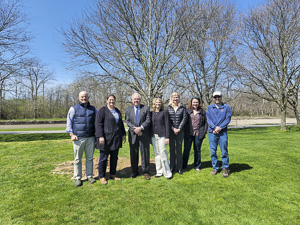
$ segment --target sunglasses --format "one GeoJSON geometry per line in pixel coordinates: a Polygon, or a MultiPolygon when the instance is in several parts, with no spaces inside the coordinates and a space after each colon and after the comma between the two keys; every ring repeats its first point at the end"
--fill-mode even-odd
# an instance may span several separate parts
{"type": "Polygon", "coordinates": [[[215,96],[212,98],[221,98],[223,96],[215,96]]]}

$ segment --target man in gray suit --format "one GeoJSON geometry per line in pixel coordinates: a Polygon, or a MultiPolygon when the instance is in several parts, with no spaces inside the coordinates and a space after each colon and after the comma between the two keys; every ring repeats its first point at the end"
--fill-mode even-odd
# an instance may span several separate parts
{"type": "Polygon", "coordinates": [[[144,176],[146,180],[150,180],[149,170],[150,158],[150,154],[149,150],[150,144],[150,128],[151,122],[149,106],[141,105],[141,97],[139,93],[134,93],[131,98],[133,105],[125,109],[125,120],[129,128],[129,138],[130,151],[131,165],[132,171],[131,178],[136,178],[138,174],[139,150],[140,147],[142,165],[142,169],[144,176]]]}

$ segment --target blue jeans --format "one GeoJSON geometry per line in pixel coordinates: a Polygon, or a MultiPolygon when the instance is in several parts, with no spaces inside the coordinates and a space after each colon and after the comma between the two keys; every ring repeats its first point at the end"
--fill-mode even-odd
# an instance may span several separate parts
{"type": "Polygon", "coordinates": [[[219,169],[219,165],[217,155],[217,146],[219,145],[221,150],[222,156],[222,168],[229,168],[229,164],[228,147],[228,140],[227,131],[222,131],[218,134],[210,133],[208,135],[211,154],[212,166],[214,170],[218,170],[219,169]]]}
{"type": "Polygon", "coordinates": [[[199,169],[201,165],[201,148],[203,140],[203,139],[198,140],[198,136],[188,136],[190,137],[185,137],[184,141],[184,145],[183,162],[183,168],[186,168],[189,158],[190,151],[192,143],[193,143],[194,155],[194,167],[195,169],[199,169]]]}

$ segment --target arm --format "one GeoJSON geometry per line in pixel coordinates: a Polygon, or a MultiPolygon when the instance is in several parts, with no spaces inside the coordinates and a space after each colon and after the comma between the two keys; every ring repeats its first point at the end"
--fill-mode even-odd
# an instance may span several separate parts
{"type": "Polygon", "coordinates": [[[104,107],[102,107],[97,113],[95,121],[95,125],[96,137],[99,138],[103,137],[104,139],[104,121],[105,117],[104,113],[105,115],[104,107]]]}
{"type": "Polygon", "coordinates": [[[170,124],[169,113],[166,111],[164,111],[164,115],[165,127],[166,131],[165,129],[166,134],[166,138],[169,139],[170,133],[170,124]]]}
{"type": "Polygon", "coordinates": [[[211,114],[211,109],[212,111],[211,107],[208,107],[206,115],[208,126],[213,130],[215,130],[216,126],[212,121],[211,114]]]}
{"type": "Polygon", "coordinates": [[[78,137],[72,132],[74,132],[73,129],[73,125],[75,113],[75,110],[72,106],[69,110],[67,117],[67,123],[66,132],[69,133],[72,141],[77,141],[78,139],[78,137]]]}
{"type": "Polygon", "coordinates": [[[178,129],[181,130],[183,129],[185,124],[186,124],[188,117],[187,110],[186,112],[186,107],[184,106],[183,112],[183,116],[179,126],[178,129]]]}
{"type": "Polygon", "coordinates": [[[146,117],[144,123],[143,121],[141,125],[144,129],[148,129],[150,127],[151,123],[151,116],[150,111],[148,106],[143,106],[146,107],[146,117]]]}
{"type": "Polygon", "coordinates": [[[125,113],[125,120],[127,125],[131,131],[134,131],[135,127],[135,125],[131,122],[130,118],[130,114],[129,111],[131,107],[127,107],[129,108],[126,108],[125,113]]]}
{"type": "Polygon", "coordinates": [[[226,108],[226,116],[224,120],[223,121],[219,126],[221,129],[225,129],[227,127],[231,120],[231,109],[228,105],[226,108]]]}

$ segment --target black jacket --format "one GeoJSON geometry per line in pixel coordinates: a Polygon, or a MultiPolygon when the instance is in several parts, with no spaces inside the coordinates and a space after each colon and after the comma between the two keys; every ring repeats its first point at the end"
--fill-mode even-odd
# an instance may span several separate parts
{"type": "Polygon", "coordinates": [[[160,137],[162,137],[169,138],[170,128],[169,114],[168,113],[166,110],[161,110],[158,112],[152,111],[151,114],[152,121],[151,126],[151,135],[153,138],[154,134],[156,134],[160,137]]]}
{"type": "Polygon", "coordinates": [[[95,125],[97,141],[96,144],[96,148],[102,150],[116,150],[122,147],[122,137],[126,135],[126,134],[120,111],[116,108],[115,109],[119,116],[119,119],[117,124],[115,118],[113,115],[110,111],[107,106],[103,106],[97,113],[95,125]],[[105,141],[105,145],[104,146],[99,144],[99,139],[100,137],[104,137],[105,141]]]}
{"type": "Polygon", "coordinates": [[[181,103],[179,108],[177,109],[176,113],[172,106],[170,105],[167,106],[166,109],[168,111],[170,120],[170,124],[171,128],[176,128],[182,130],[183,130],[184,127],[187,121],[187,114],[185,105],[181,103]]]}
{"type": "MultiPolygon", "coordinates": [[[[199,134],[198,139],[204,139],[208,129],[208,122],[207,124],[206,114],[205,110],[201,108],[200,113],[200,119],[199,134]]],[[[190,115],[193,113],[193,110],[187,109],[186,110],[188,116],[186,125],[185,130],[185,135],[186,137],[191,134],[192,127],[192,123],[190,115]]]]}

